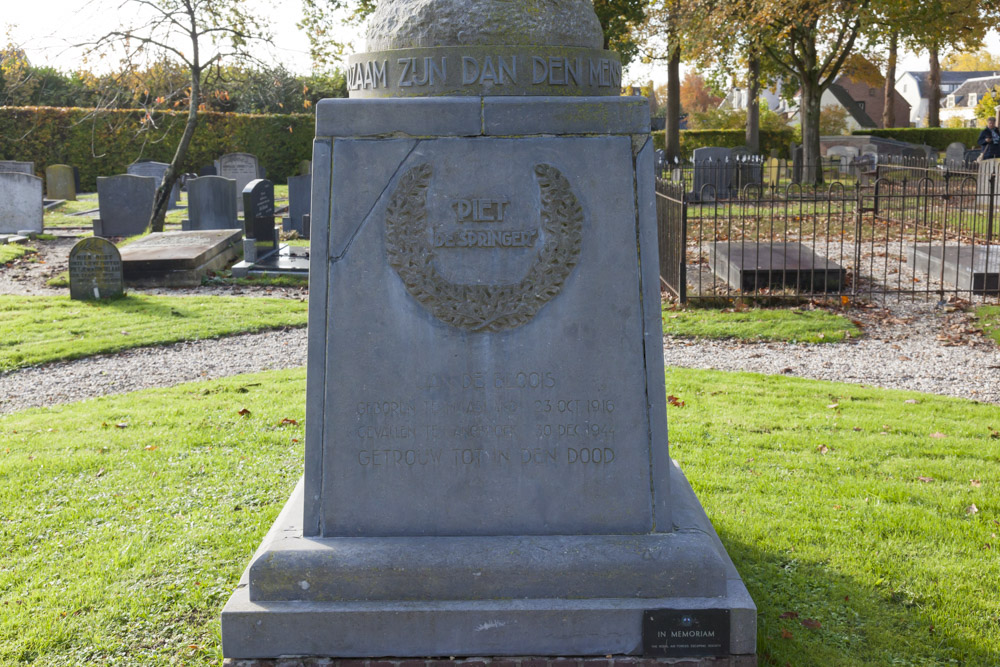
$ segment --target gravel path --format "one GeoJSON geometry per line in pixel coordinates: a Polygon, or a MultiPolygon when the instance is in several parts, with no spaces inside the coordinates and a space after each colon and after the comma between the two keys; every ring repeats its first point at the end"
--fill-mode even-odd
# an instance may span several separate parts
{"type": "Polygon", "coordinates": [[[667,337],[664,343],[664,359],[667,366],[779,374],[925,392],[1000,404],[1000,347],[977,332],[970,316],[961,309],[931,301],[890,301],[887,308],[879,307],[852,312],[861,323],[865,336],[845,343],[831,344],[748,343],[729,340],[709,341],[667,337]]]}
{"type": "Polygon", "coordinates": [[[116,354],[98,356],[74,361],[53,363],[0,375],[0,415],[28,408],[82,400],[103,395],[128,392],[150,387],[166,387],[185,382],[219,378],[238,374],[303,366],[306,362],[306,328],[300,328],[181,343],[162,347],[140,348],[116,354]]]}

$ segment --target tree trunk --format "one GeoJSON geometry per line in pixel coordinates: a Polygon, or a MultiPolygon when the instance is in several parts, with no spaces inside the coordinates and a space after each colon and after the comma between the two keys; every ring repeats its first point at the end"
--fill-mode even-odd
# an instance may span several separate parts
{"type": "Polygon", "coordinates": [[[679,69],[681,52],[679,44],[671,47],[668,59],[668,72],[665,127],[665,152],[667,160],[672,164],[680,157],[680,137],[679,133],[680,115],[680,82],[679,69]]]}
{"type": "Polygon", "coordinates": [[[928,104],[927,127],[940,127],[940,116],[939,116],[941,97],[941,83],[939,57],[939,45],[933,44],[929,49],[930,62],[929,66],[928,81],[928,104]]]}
{"type": "Polygon", "coordinates": [[[896,123],[894,101],[894,86],[896,69],[898,46],[898,31],[893,31],[890,37],[888,59],[884,87],[884,106],[882,116],[882,128],[888,128],[896,127],[896,123]]]}
{"type": "Polygon", "coordinates": [[[823,180],[820,158],[820,132],[819,128],[822,91],[818,81],[807,76],[801,79],[801,103],[799,112],[801,127],[803,153],[802,164],[802,184],[821,184],[823,180]]]}
{"type": "Polygon", "coordinates": [[[760,58],[756,50],[752,49],[749,55],[748,64],[748,86],[746,137],[746,145],[751,154],[758,154],[760,150],[760,143],[759,136],[760,128],[759,124],[760,118],[759,98],[760,86],[760,58]]]}
{"type": "Polygon", "coordinates": [[[181,166],[184,160],[194,134],[198,120],[198,108],[200,97],[200,71],[192,70],[192,83],[187,120],[182,135],[170,164],[165,172],[163,180],[157,189],[149,225],[152,232],[163,232],[166,217],[172,191],[181,174],[181,166]]]}

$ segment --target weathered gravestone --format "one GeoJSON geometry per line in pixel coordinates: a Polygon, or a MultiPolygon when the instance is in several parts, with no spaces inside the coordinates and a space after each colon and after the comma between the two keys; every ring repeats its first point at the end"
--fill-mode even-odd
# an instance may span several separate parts
{"type": "Polygon", "coordinates": [[[15,172],[24,173],[30,175],[34,175],[34,161],[18,161],[0,160],[0,172],[15,172]]]}
{"type": "Polygon", "coordinates": [[[947,147],[945,155],[945,163],[948,168],[955,169],[960,169],[964,167],[966,149],[963,143],[957,142],[952,142],[947,147]]]}
{"type": "Polygon", "coordinates": [[[756,609],[679,468],[669,459],[665,411],[652,144],[647,100],[619,96],[620,68],[616,55],[601,50],[603,36],[589,0],[553,0],[526,14],[520,2],[424,0],[435,24],[392,20],[416,15],[415,0],[385,0],[372,15],[369,50],[348,60],[350,98],[319,102],[314,150],[315,202],[312,242],[305,474],[222,613],[223,655],[228,658],[419,656],[728,656],[755,652],[756,609]],[[519,96],[501,96],[500,72],[519,96]],[[432,36],[423,43],[399,32],[409,29],[432,36]],[[508,47],[502,38],[513,33],[526,41],[508,47]],[[434,96],[392,99],[418,91],[434,96]],[[470,33],[477,45],[461,46],[470,33]]]}
{"type": "Polygon", "coordinates": [[[73,167],[66,165],[51,165],[46,168],[45,173],[46,196],[50,199],[76,201],[76,181],[74,175],[73,167]]]}
{"type": "Polygon", "coordinates": [[[97,177],[99,217],[93,221],[94,236],[123,237],[132,236],[144,232],[148,226],[152,211],[157,184],[153,178],[133,175],[118,175],[110,177],[97,177]]]}
{"type": "Polygon", "coordinates": [[[43,231],[43,220],[42,179],[30,174],[12,172],[0,172],[0,234],[17,234],[23,231],[39,233],[43,231]]]}
{"type": "Polygon", "coordinates": [[[69,267],[70,297],[75,300],[91,300],[116,297],[122,294],[124,290],[122,263],[120,252],[114,244],[106,239],[97,236],[83,239],[76,243],[70,252],[68,261],[69,267]]]}
{"type": "Polygon", "coordinates": [[[239,212],[243,212],[243,201],[240,195],[248,183],[260,177],[260,169],[257,157],[247,153],[230,153],[219,158],[217,166],[217,175],[236,181],[237,193],[237,207],[239,212]]]}
{"type": "Polygon", "coordinates": [[[244,222],[244,234],[247,240],[244,252],[246,256],[249,243],[253,246],[253,258],[248,258],[248,262],[263,258],[277,249],[277,240],[275,223],[274,187],[272,182],[265,179],[256,179],[247,184],[242,193],[244,222]]]}
{"type": "Polygon", "coordinates": [[[310,234],[311,179],[311,175],[301,175],[288,178],[288,187],[289,197],[288,216],[282,219],[282,231],[296,231],[301,238],[309,238],[310,234]]]}
{"type": "Polygon", "coordinates": [[[232,229],[241,227],[236,204],[236,184],[234,180],[216,176],[204,176],[191,179],[187,182],[189,219],[182,220],[182,230],[232,229]]]}
{"type": "MultiPolygon", "coordinates": [[[[128,174],[140,176],[145,176],[153,178],[158,188],[162,182],[165,174],[169,167],[169,164],[150,160],[144,160],[129,165],[127,169],[128,174]]],[[[168,204],[168,209],[177,209],[180,197],[180,184],[178,179],[173,186],[168,204]]]]}
{"type": "Polygon", "coordinates": [[[732,160],[732,149],[723,147],[704,147],[693,150],[694,174],[694,182],[693,189],[695,197],[705,201],[710,201],[721,198],[728,198],[733,180],[735,164],[732,160]]]}

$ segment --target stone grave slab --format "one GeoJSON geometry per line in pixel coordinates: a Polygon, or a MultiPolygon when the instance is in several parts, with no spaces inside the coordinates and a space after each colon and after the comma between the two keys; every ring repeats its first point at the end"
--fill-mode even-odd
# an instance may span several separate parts
{"type": "Polygon", "coordinates": [[[975,246],[951,244],[945,245],[915,244],[910,250],[910,256],[914,269],[932,279],[941,280],[962,290],[967,290],[975,294],[997,296],[1000,292],[1000,245],[979,245],[975,246]]]}
{"type": "Polygon", "coordinates": [[[230,153],[219,158],[217,168],[217,174],[222,177],[236,180],[237,196],[237,207],[239,212],[243,212],[243,201],[240,195],[248,183],[259,178],[260,168],[257,157],[247,153],[230,153]]]}
{"type": "Polygon", "coordinates": [[[124,288],[121,254],[115,245],[108,240],[100,237],[84,238],[76,243],[69,253],[69,266],[70,298],[76,300],[93,300],[118,297],[123,294],[124,288]]]}
{"type": "Polygon", "coordinates": [[[799,243],[716,242],[712,244],[709,254],[709,265],[713,273],[736,290],[748,292],[764,288],[778,288],[789,287],[804,291],[839,291],[843,289],[846,278],[846,270],[836,263],[815,253],[806,245],[799,243]]]}
{"type": "Polygon", "coordinates": [[[48,199],[76,201],[76,182],[74,174],[73,167],[66,165],[51,165],[46,168],[45,173],[46,196],[48,199]]]}
{"type": "Polygon", "coordinates": [[[15,172],[24,173],[30,175],[35,175],[34,161],[22,161],[0,160],[0,172],[15,172]]]}
{"type": "Polygon", "coordinates": [[[43,220],[42,179],[30,174],[19,172],[0,172],[0,233],[9,234],[20,234],[23,230],[38,233],[43,232],[43,220]]]}
{"type": "Polygon", "coordinates": [[[188,212],[189,218],[182,221],[182,230],[197,231],[215,229],[232,229],[240,226],[236,203],[236,180],[215,176],[202,176],[188,180],[187,184],[188,196],[188,212]]]}
{"type": "Polygon", "coordinates": [[[157,184],[153,178],[133,175],[119,175],[110,177],[97,177],[99,217],[93,221],[94,236],[106,237],[127,237],[142,233],[147,229],[152,212],[157,184]]]}
{"type": "MultiPolygon", "coordinates": [[[[127,173],[132,175],[145,176],[153,178],[158,189],[162,182],[165,174],[170,164],[149,160],[145,161],[135,162],[127,167],[127,173]]],[[[169,210],[179,208],[180,192],[180,184],[178,179],[173,186],[168,206],[169,210]]]]}
{"type": "Polygon", "coordinates": [[[125,283],[136,286],[197,286],[209,272],[225,269],[240,256],[242,229],[226,229],[221,230],[167,232],[152,233],[120,249],[125,283]]]}
{"type": "Polygon", "coordinates": [[[309,230],[311,199],[311,188],[312,178],[310,174],[288,177],[288,187],[289,197],[288,216],[282,219],[282,230],[286,232],[295,231],[301,238],[309,238],[309,230]]]}

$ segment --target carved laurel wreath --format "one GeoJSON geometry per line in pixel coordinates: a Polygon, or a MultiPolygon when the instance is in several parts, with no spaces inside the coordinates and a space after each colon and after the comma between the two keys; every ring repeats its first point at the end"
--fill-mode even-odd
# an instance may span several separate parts
{"type": "Polygon", "coordinates": [[[426,194],[433,173],[431,165],[424,163],[411,168],[402,176],[390,200],[386,214],[386,240],[388,260],[402,280],[407,291],[436,317],[447,324],[474,332],[497,332],[518,327],[530,321],[543,305],[557,295],[579,260],[582,240],[583,211],[567,180],[556,168],[546,164],[536,164],[534,170],[541,196],[541,225],[545,232],[545,242],[524,278],[515,284],[488,285],[452,283],[439,273],[434,265],[435,254],[427,232],[426,194]]]}

